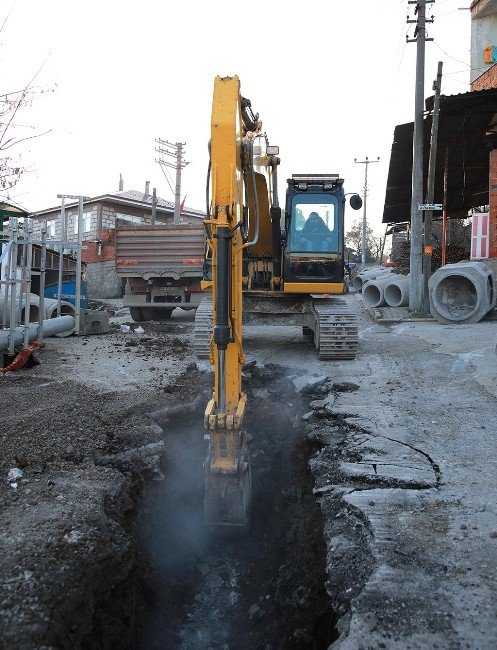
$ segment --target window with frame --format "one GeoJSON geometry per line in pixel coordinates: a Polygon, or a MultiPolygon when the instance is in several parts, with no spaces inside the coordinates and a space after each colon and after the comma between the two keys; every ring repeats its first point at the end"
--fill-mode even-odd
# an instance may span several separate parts
{"type": "MultiPolygon", "coordinates": [[[[91,223],[92,211],[83,212],[81,222],[82,220],[82,234],[87,233],[91,231],[91,223]]],[[[74,234],[77,235],[78,233],[78,216],[77,212],[74,216],[74,234]]]]}
{"type": "Polygon", "coordinates": [[[50,238],[55,238],[55,234],[56,222],[55,220],[48,220],[46,223],[46,229],[47,237],[50,238]]]}
{"type": "Polygon", "coordinates": [[[131,223],[140,224],[142,221],[141,217],[135,215],[123,213],[115,213],[115,218],[123,221],[131,223]]]}

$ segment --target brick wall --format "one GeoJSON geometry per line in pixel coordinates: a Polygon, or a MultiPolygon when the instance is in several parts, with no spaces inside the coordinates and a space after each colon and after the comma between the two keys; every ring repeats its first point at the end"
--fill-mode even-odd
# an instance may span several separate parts
{"type": "Polygon", "coordinates": [[[497,149],[490,150],[489,163],[489,258],[497,258],[497,149]]]}
{"type": "Polygon", "coordinates": [[[495,64],[471,83],[471,91],[477,91],[495,88],[497,88],[497,64],[495,64]]]}
{"type": "Polygon", "coordinates": [[[99,232],[98,240],[85,243],[87,249],[82,251],[82,261],[86,263],[96,263],[110,260],[115,261],[115,229],[104,229],[99,232]]]}

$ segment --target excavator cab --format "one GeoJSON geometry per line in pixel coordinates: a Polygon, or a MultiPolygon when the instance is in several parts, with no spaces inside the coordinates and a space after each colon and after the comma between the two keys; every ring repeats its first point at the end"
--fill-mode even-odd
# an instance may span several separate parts
{"type": "MultiPolygon", "coordinates": [[[[343,189],[343,180],[338,175],[328,174],[301,175],[296,173],[288,182],[286,201],[285,243],[283,260],[284,268],[283,272],[285,293],[322,293],[339,294],[343,293],[344,279],[344,215],[345,197],[343,189]]],[[[359,209],[362,204],[361,198],[355,195],[351,204],[354,209],[359,209]]]]}

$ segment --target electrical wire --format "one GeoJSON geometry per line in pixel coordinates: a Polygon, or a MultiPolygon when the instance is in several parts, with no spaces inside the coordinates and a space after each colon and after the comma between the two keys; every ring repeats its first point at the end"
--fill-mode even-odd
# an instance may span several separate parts
{"type": "Polygon", "coordinates": [[[454,57],[449,54],[442,48],[441,48],[439,44],[434,40],[434,45],[444,54],[451,59],[462,64],[463,65],[465,65],[469,68],[471,68],[470,64],[469,64],[454,57]]]}

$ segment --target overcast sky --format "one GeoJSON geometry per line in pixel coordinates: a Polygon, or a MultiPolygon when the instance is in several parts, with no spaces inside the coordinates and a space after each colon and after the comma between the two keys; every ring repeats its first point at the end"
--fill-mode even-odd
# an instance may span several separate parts
{"type": "MultiPolygon", "coordinates": [[[[305,3],[292,0],[271,0],[236,3],[231,0],[193,1],[63,0],[0,0],[1,18],[10,15],[0,35],[1,93],[22,88],[45,63],[34,85],[55,92],[43,94],[17,118],[26,135],[50,129],[49,134],[20,146],[23,164],[32,169],[11,192],[11,198],[33,211],[58,204],[56,193],[95,195],[118,190],[119,173],[123,175],[125,189],[143,190],[147,179],[164,199],[174,198],[155,160],[154,141],[156,137],[187,142],[187,160],[191,161],[182,178],[187,206],[203,209],[213,83],[215,75],[239,75],[243,92],[259,113],[271,144],[280,145],[281,180],[297,172],[339,172],[346,180],[346,191],[362,191],[364,168],[353,161],[380,156],[380,163],[370,166],[369,218],[376,232],[382,232],[381,219],[394,125],[413,120],[415,43],[406,44],[408,0],[315,0],[305,3]]],[[[443,94],[454,94],[469,91],[470,12],[458,7],[469,7],[470,0],[438,0],[427,9],[435,15],[435,24],[427,26],[434,42],[427,43],[426,96],[431,95],[438,59],[444,62],[443,94]]],[[[284,199],[285,183],[280,184],[280,200],[284,199]]],[[[348,211],[349,224],[356,215],[348,211]]]]}

